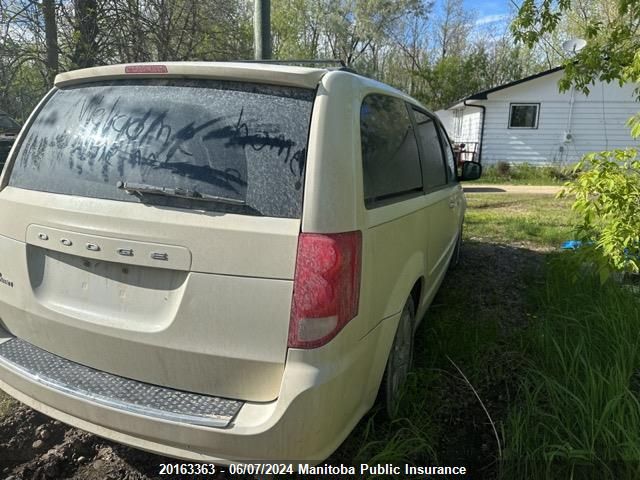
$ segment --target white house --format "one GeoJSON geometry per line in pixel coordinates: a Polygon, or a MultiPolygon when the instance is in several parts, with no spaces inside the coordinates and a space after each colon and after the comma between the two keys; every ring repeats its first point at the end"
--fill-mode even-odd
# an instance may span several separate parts
{"type": "Polygon", "coordinates": [[[541,165],[574,163],[585,153],[639,145],[631,139],[626,121],[640,110],[640,105],[634,94],[634,84],[621,86],[617,83],[605,83],[597,81],[591,86],[588,97],[574,89],[560,94],[557,83],[563,75],[563,67],[553,69],[475,94],[438,113],[453,142],[465,144],[465,152],[477,151],[483,163],[494,163],[501,161],[512,163],[527,163],[541,165]]]}

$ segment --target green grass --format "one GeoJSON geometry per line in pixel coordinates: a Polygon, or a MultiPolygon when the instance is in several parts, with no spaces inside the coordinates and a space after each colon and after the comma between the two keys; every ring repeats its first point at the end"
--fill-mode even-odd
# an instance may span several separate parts
{"type": "Polygon", "coordinates": [[[537,246],[558,247],[563,241],[571,238],[572,216],[570,212],[570,200],[564,199],[557,199],[552,195],[537,195],[473,194],[467,196],[469,208],[466,215],[464,235],[466,239],[494,242],[527,242],[537,246]]]}
{"type": "Polygon", "coordinates": [[[545,286],[536,291],[535,300],[539,306],[538,320],[520,337],[520,347],[525,353],[527,364],[526,372],[521,381],[518,401],[511,409],[503,431],[506,446],[502,478],[561,478],[628,479],[640,477],[640,321],[639,299],[613,283],[601,285],[595,275],[583,272],[575,282],[573,277],[578,268],[563,255],[561,260],[556,259],[548,266],[545,286]]]}
{"type": "Polygon", "coordinates": [[[379,409],[367,417],[344,444],[337,458],[347,462],[469,466],[472,478],[529,479],[640,479],[640,299],[612,282],[601,286],[598,279],[575,263],[575,254],[556,251],[560,242],[572,236],[570,202],[543,195],[468,195],[469,205],[465,226],[466,259],[461,268],[448,275],[416,336],[415,367],[404,394],[400,420],[389,422],[379,409]],[[502,458],[490,423],[471,388],[476,390],[498,430],[502,458]],[[469,382],[463,380],[450,359],[463,371],[469,382]]]}
{"type": "Polygon", "coordinates": [[[484,166],[481,179],[482,183],[495,184],[538,185],[561,185],[572,178],[571,167],[564,167],[550,166],[538,167],[527,164],[512,165],[502,162],[484,166]]]}
{"type": "Polygon", "coordinates": [[[405,389],[398,420],[388,421],[380,408],[376,409],[359,425],[329,463],[383,463],[427,465],[465,465],[478,469],[496,456],[496,443],[491,426],[471,388],[476,388],[490,413],[498,418],[514,394],[521,354],[510,349],[503,325],[511,321],[514,315],[526,315],[512,305],[507,307],[504,302],[515,303],[513,292],[519,288],[511,279],[517,279],[513,274],[507,275],[486,255],[508,255],[541,256],[538,252],[494,245],[498,242],[510,243],[524,239],[538,245],[548,246],[563,236],[568,227],[569,204],[546,195],[468,195],[469,205],[465,226],[465,250],[470,257],[461,266],[448,275],[416,335],[413,371],[405,389]],[[546,230],[531,230],[523,237],[516,224],[527,218],[533,223],[548,213],[552,209],[555,222],[546,230]],[[470,380],[468,385],[450,361],[455,363],[470,380]]]}
{"type": "MultiPolygon", "coordinates": [[[[460,302],[460,291],[472,287],[471,282],[466,286],[458,282],[456,291],[447,280],[442,288],[415,338],[414,367],[407,383],[397,419],[391,422],[387,419],[383,409],[379,406],[360,424],[341,448],[336,458],[329,461],[334,464],[340,461],[347,463],[437,465],[470,465],[470,460],[466,455],[456,451],[465,441],[467,415],[473,411],[474,424],[486,421],[470,387],[463,382],[448,359],[453,359],[473,382],[489,386],[486,367],[488,358],[502,356],[493,363],[504,365],[502,352],[495,352],[500,339],[497,317],[488,311],[479,313],[475,301],[460,302]],[[459,426],[457,431],[451,431],[451,424],[459,426]]],[[[456,275],[459,280],[464,276],[456,275]]]]}

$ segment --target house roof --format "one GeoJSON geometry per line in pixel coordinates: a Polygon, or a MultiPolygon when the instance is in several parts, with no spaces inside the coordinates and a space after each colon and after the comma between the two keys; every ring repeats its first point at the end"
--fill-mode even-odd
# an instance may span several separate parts
{"type": "Polygon", "coordinates": [[[486,100],[489,94],[535,79],[563,70],[564,66],[560,66],[528,76],[521,79],[506,83],[474,94],[465,98],[459,100],[449,107],[447,109],[451,108],[467,100],[486,100]]]}

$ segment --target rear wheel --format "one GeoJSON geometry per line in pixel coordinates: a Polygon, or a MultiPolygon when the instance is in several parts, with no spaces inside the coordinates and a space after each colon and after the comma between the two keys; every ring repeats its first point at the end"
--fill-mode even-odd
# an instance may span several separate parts
{"type": "Polygon", "coordinates": [[[406,303],[403,309],[397,329],[393,344],[388,358],[383,380],[382,388],[383,400],[387,415],[391,418],[396,417],[401,398],[402,388],[405,383],[412,364],[413,354],[413,329],[415,313],[415,307],[411,297],[406,303]]]}

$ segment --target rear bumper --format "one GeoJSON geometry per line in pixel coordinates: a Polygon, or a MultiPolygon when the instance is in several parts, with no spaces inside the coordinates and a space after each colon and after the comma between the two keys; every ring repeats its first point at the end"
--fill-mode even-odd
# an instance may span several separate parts
{"type": "MultiPolygon", "coordinates": [[[[327,458],[342,442],[374,402],[398,317],[392,317],[382,322],[362,339],[353,338],[356,329],[345,328],[333,341],[321,348],[310,350],[290,349],[278,400],[266,403],[245,403],[228,428],[213,428],[152,417],[98,403],[40,383],[13,369],[0,364],[0,388],[27,405],[53,418],[111,440],[156,453],[186,460],[222,463],[268,461],[291,461],[317,463],[327,458]]],[[[0,329],[0,342],[11,336],[0,329]]]]}

